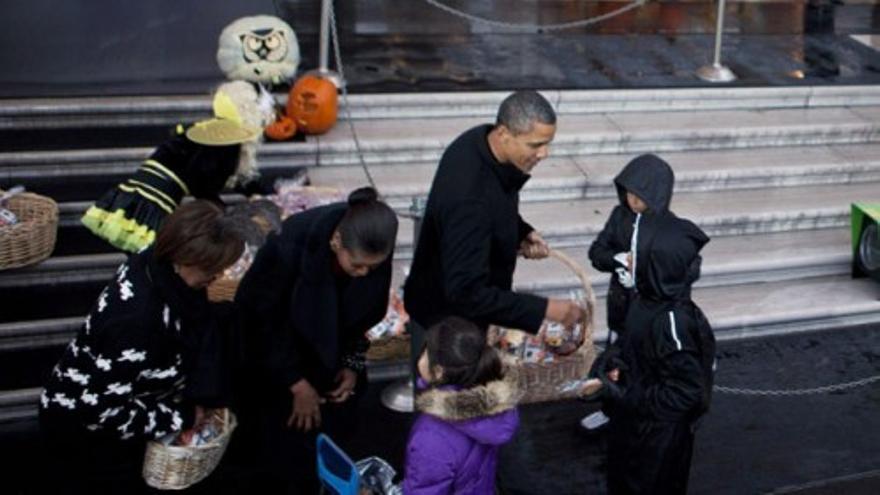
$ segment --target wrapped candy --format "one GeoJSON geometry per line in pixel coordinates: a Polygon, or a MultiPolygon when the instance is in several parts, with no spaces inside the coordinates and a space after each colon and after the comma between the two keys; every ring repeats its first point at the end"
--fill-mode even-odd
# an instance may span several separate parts
{"type": "MultiPolygon", "coordinates": [[[[567,355],[581,345],[584,334],[584,329],[582,323],[577,323],[570,330],[555,322],[545,321],[537,335],[533,335],[519,330],[499,329],[494,337],[490,339],[498,349],[519,359],[524,363],[552,363],[558,355],[567,355]]],[[[583,301],[583,297],[578,292],[572,292],[569,297],[575,301],[583,301]]]]}
{"type": "Polygon", "coordinates": [[[277,180],[275,186],[276,194],[267,198],[280,207],[282,211],[282,218],[316,207],[346,200],[347,193],[340,189],[325,187],[304,186],[301,179],[291,179],[289,180],[277,180]]]}
{"type": "Polygon", "coordinates": [[[405,332],[409,317],[404,307],[402,289],[392,289],[389,296],[389,302],[386,314],[382,321],[377,324],[366,332],[368,340],[376,340],[393,336],[397,336],[401,335],[405,332]]]}
{"type": "Polygon", "coordinates": [[[0,227],[10,226],[18,223],[18,219],[16,215],[12,211],[5,208],[0,207],[0,227]]]}
{"type": "Polygon", "coordinates": [[[0,228],[17,224],[19,220],[16,214],[7,208],[7,200],[20,193],[24,192],[24,187],[19,185],[11,188],[0,196],[0,228]]]}

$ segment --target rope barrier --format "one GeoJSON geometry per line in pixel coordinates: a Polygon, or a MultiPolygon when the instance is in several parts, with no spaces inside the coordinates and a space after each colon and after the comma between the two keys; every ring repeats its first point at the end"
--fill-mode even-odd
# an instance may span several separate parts
{"type": "Polygon", "coordinates": [[[490,19],[467,13],[449,6],[437,0],[424,0],[430,5],[450,14],[464,19],[472,23],[482,24],[506,30],[540,33],[564,30],[590,26],[614,17],[644,5],[649,0],[636,0],[626,5],[605,14],[586,19],[561,23],[549,24],[514,23],[490,19]]]}
{"type": "Polygon", "coordinates": [[[329,2],[329,21],[335,59],[338,73],[342,82],[341,87],[346,118],[354,141],[357,156],[368,181],[370,185],[378,193],[381,199],[381,194],[378,189],[366,163],[353,121],[349,104],[347,87],[342,60],[336,20],[334,2],[329,2]]]}
{"type": "MultiPolygon", "coordinates": [[[[830,393],[847,390],[864,386],[880,381],[880,375],[875,375],[858,380],[810,388],[792,389],[756,389],[737,387],[732,387],[717,385],[713,385],[713,391],[720,393],[735,395],[752,396],[767,396],[771,397],[788,396],[795,396],[814,395],[826,393],[830,393]]],[[[606,348],[598,344],[595,348],[599,354],[606,348]]]]}
{"type": "Polygon", "coordinates": [[[796,396],[813,395],[836,392],[864,386],[875,382],[880,381],[880,375],[876,375],[859,380],[817,387],[801,389],[754,389],[719,386],[714,386],[713,390],[717,392],[738,395],[761,396],[796,396]]]}

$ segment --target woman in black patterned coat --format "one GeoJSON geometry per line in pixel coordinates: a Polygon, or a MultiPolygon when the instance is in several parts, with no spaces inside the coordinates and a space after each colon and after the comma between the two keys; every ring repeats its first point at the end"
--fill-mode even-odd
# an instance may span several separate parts
{"type": "Polygon", "coordinates": [[[40,421],[50,465],[57,475],[48,476],[49,482],[63,485],[46,489],[58,493],[136,493],[144,488],[140,473],[146,441],[191,428],[206,414],[205,408],[224,405],[220,361],[222,354],[222,333],[203,289],[241,254],[244,245],[233,225],[219,207],[208,201],[195,201],[178,208],[164,223],[153,247],[131,256],[101,293],[76,336],[53,369],[41,396],[40,421]]]}

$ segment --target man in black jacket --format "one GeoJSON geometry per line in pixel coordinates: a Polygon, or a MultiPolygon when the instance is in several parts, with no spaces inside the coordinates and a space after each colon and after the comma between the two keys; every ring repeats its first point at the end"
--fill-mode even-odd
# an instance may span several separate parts
{"type": "MultiPolygon", "coordinates": [[[[406,282],[404,294],[406,308],[416,325],[426,328],[451,315],[464,317],[486,328],[490,323],[537,333],[545,317],[569,326],[583,318],[583,310],[572,301],[512,292],[512,279],[518,254],[531,258],[545,258],[550,250],[545,241],[519,214],[519,191],[530,177],[529,172],[546,156],[556,129],[556,115],[548,101],[535,91],[518,91],[505,99],[500,106],[495,125],[482,125],[468,130],[453,141],[443,154],[432,184],[410,274],[406,282]]],[[[419,340],[416,332],[414,344],[419,340]]]]}

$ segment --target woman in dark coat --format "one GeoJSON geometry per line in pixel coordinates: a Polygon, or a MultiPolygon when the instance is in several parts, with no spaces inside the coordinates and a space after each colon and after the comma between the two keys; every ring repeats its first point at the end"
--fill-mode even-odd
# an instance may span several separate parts
{"type": "Polygon", "coordinates": [[[354,402],[352,398],[365,383],[364,354],[368,346],[364,333],[382,319],[386,312],[392,271],[392,257],[398,224],[395,214],[386,204],[378,200],[374,189],[364,188],[352,193],[347,202],[318,207],[288,218],[278,236],[272,236],[262,248],[238,288],[236,302],[240,309],[245,337],[248,368],[243,388],[238,452],[258,471],[250,486],[262,486],[257,491],[268,493],[315,493],[317,486],[315,460],[315,440],[318,430],[339,438],[354,424],[354,402]]]}
{"type": "Polygon", "coordinates": [[[205,407],[225,406],[222,382],[222,337],[203,288],[240,256],[244,246],[233,224],[218,206],[206,201],[195,201],[180,207],[164,222],[154,246],[130,257],[117,271],[54,369],[41,395],[40,418],[50,475],[45,479],[60,486],[47,487],[46,493],[137,493],[146,488],[140,477],[146,441],[190,428],[205,415],[205,407]]]}

